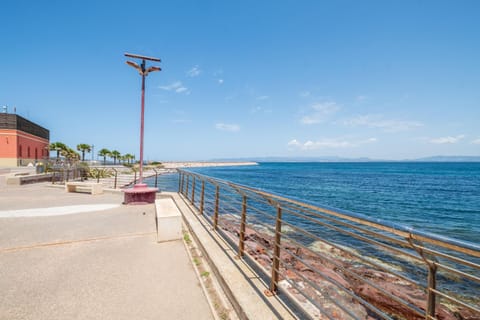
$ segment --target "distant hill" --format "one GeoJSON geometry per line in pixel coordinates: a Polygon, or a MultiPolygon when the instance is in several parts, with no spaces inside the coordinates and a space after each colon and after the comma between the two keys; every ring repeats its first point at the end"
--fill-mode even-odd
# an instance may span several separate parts
{"type": "Polygon", "coordinates": [[[413,160],[409,160],[411,161],[426,162],[480,162],[480,156],[434,156],[430,157],[426,157],[413,160]]]}
{"type": "Polygon", "coordinates": [[[392,160],[372,159],[367,157],[351,158],[346,158],[334,156],[327,156],[323,157],[256,157],[234,158],[213,159],[210,161],[231,162],[239,161],[268,162],[480,162],[480,156],[434,156],[415,159],[392,160]]]}

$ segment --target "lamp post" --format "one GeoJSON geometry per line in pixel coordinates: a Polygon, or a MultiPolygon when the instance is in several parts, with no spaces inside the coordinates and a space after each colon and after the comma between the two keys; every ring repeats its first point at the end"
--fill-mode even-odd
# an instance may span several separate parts
{"type": "Polygon", "coordinates": [[[144,126],[145,82],[145,78],[150,72],[161,71],[161,67],[152,66],[148,68],[146,66],[146,61],[162,62],[160,59],[151,57],[143,56],[135,54],[125,53],[126,57],[142,60],[140,65],[132,61],[126,61],[126,63],[136,69],[142,77],[141,98],[141,115],[140,138],[140,152],[139,175],[139,182],[134,186],[133,190],[125,190],[125,203],[142,203],[146,202],[149,203],[154,202],[155,194],[158,189],[156,188],[147,188],[146,184],[143,184],[143,160],[144,138],[144,126]]]}

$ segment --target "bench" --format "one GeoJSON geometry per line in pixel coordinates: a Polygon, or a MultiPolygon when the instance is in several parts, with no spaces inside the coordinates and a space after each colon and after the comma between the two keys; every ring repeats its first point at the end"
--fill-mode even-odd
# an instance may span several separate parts
{"type": "Polygon", "coordinates": [[[157,235],[157,242],[161,242],[174,240],[178,240],[182,238],[182,218],[181,213],[172,198],[161,198],[155,200],[156,221],[157,235]]]}
{"type": "Polygon", "coordinates": [[[103,187],[101,183],[89,182],[66,182],[65,184],[65,188],[67,192],[87,192],[93,195],[100,194],[104,193],[103,192],[103,187]]]}

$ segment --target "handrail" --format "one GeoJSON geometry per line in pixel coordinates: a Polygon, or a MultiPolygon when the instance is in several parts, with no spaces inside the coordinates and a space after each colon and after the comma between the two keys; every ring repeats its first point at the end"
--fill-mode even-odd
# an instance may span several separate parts
{"type": "Polygon", "coordinates": [[[246,258],[260,268],[268,279],[269,287],[267,295],[283,293],[301,306],[305,306],[305,299],[310,304],[309,315],[321,314],[327,318],[363,319],[368,315],[383,319],[451,319],[462,318],[480,319],[480,245],[440,235],[392,222],[283,195],[179,169],[179,192],[187,202],[212,224],[214,230],[231,242],[239,258],[246,258]]]}

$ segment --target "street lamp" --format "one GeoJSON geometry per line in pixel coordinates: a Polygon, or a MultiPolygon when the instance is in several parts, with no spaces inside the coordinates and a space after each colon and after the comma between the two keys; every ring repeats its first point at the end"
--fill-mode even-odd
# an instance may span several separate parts
{"type": "Polygon", "coordinates": [[[125,193],[125,203],[142,202],[153,202],[157,188],[147,188],[146,184],[143,184],[143,157],[144,135],[144,107],[145,85],[145,78],[150,72],[161,71],[161,67],[153,66],[146,68],[146,61],[162,62],[157,58],[150,57],[134,54],[124,53],[126,57],[142,60],[140,65],[132,61],[126,61],[126,63],[134,68],[138,71],[142,78],[141,101],[141,117],[140,140],[140,153],[139,176],[139,183],[135,185],[132,191],[125,193]],[[148,193],[154,193],[152,195],[148,193]],[[153,201],[152,200],[153,195],[153,201]]]}

